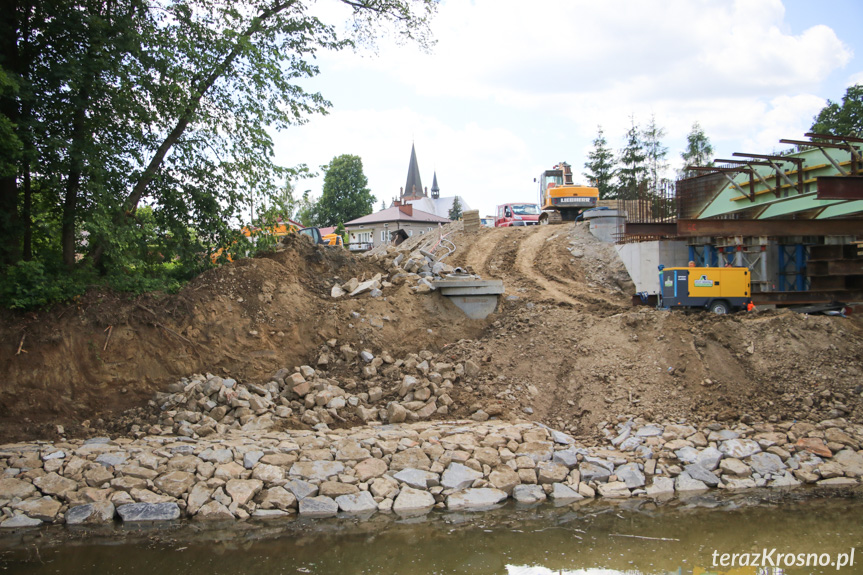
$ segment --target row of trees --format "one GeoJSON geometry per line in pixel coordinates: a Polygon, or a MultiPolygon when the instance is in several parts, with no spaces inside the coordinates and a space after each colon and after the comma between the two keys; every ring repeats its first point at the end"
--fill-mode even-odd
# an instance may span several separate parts
{"type": "Polygon", "coordinates": [[[252,197],[278,197],[281,183],[305,170],[275,163],[269,131],[301,124],[311,115],[325,113],[330,104],[321,94],[304,91],[302,81],[319,73],[312,60],[318,51],[347,49],[369,44],[384,31],[394,31],[397,38],[429,45],[428,24],[436,9],[437,0],[325,0],[345,7],[350,14],[349,35],[340,33],[342,22],[326,22],[308,12],[310,3],[297,0],[163,0],[9,0],[0,23],[0,270],[17,277],[43,274],[67,276],[81,272],[127,278],[148,270],[159,275],[167,266],[188,276],[205,266],[207,249],[226,242],[252,197]]]}
{"type": "MultiPolygon", "coordinates": [[[[625,146],[616,156],[609,146],[601,126],[593,143],[593,148],[588,156],[583,175],[598,188],[601,199],[634,199],[639,189],[644,187],[655,192],[666,180],[663,175],[669,167],[668,158],[668,147],[662,144],[662,139],[666,134],[665,130],[657,125],[655,117],[651,116],[650,122],[643,130],[635,123],[635,118],[631,116],[631,126],[625,136],[625,146]]],[[[713,152],[710,141],[696,121],[687,137],[687,148],[680,154],[686,165],[709,165],[713,152]]]]}

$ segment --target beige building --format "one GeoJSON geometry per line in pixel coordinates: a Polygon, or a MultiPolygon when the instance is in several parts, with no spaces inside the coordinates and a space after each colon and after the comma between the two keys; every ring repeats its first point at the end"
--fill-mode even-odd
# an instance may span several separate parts
{"type": "Polygon", "coordinates": [[[381,244],[392,243],[401,230],[403,236],[410,237],[430,232],[442,225],[450,223],[449,219],[416,209],[411,205],[396,201],[392,207],[380,211],[345,223],[344,227],[348,233],[348,248],[354,251],[363,251],[371,249],[381,244]]]}

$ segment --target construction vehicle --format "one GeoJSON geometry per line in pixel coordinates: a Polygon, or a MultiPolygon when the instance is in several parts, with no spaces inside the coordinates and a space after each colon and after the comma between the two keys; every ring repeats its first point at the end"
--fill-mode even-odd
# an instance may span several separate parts
{"type": "MultiPolygon", "coordinates": [[[[262,228],[245,226],[241,230],[242,234],[253,241],[259,236],[269,236],[282,237],[293,233],[297,233],[309,237],[315,245],[332,246],[337,246],[344,247],[343,239],[340,235],[333,233],[322,235],[318,227],[309,227],[301,228],[298,224],[288,221],[281,221],[273,225],[262,228]]],[[[223,246],[210,255],[211,262],[215,264],[226,250],[223,246]]],[[[229,249],[225,256],[229,262],[233,262],[234,255],[229,249]]],[[[232,246],[238,242],[234,241],[232,246]]]]}
{"type": "Polygon", "coordinates": [[[599,190],[594,187],[574,185],[570,165],[565,162],[561,162],[552,169],[544,171],[539,178],[541,214],[538,219],[539,225],[556,224],[575,221],[578,215],[584,210],[596,207],[599,196],[599,190]]]}
{"type": "Polygon", "coordinates": [[[538,205],[534,203],[509,203],[496,206],[494,222],[494,227],[507,227],[537,225],[541,211],[538,205]]]}
{"type": "Polygon", "coordinates": [[[661,309],[692,309],[709,310],[718,314],[724,314],[744,309],[751,303],[751,277],[747,267],[669,267],[659,266],[660,289],[657,307],[661,309]]]}

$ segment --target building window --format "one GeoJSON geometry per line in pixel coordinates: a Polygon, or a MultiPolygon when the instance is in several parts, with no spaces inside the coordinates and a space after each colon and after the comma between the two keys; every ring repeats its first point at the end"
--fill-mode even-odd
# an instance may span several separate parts
{"type": "Polygon", "coordinates": [[[380,238],[382,243],[386,243],[387,239],[386,234],[387,233],[386,230],[381,230],[380,234],[380,238]]]}

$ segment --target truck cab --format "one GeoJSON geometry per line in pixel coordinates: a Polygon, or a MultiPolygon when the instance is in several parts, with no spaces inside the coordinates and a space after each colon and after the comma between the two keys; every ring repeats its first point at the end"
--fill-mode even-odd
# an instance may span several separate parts
{"type": "Polygon", "coordinates": [[[538,204],[532,203],[508,203],[497,206],[494,221],[494,227],[507,227],[537,225],[541,211],[538,204]]]}

